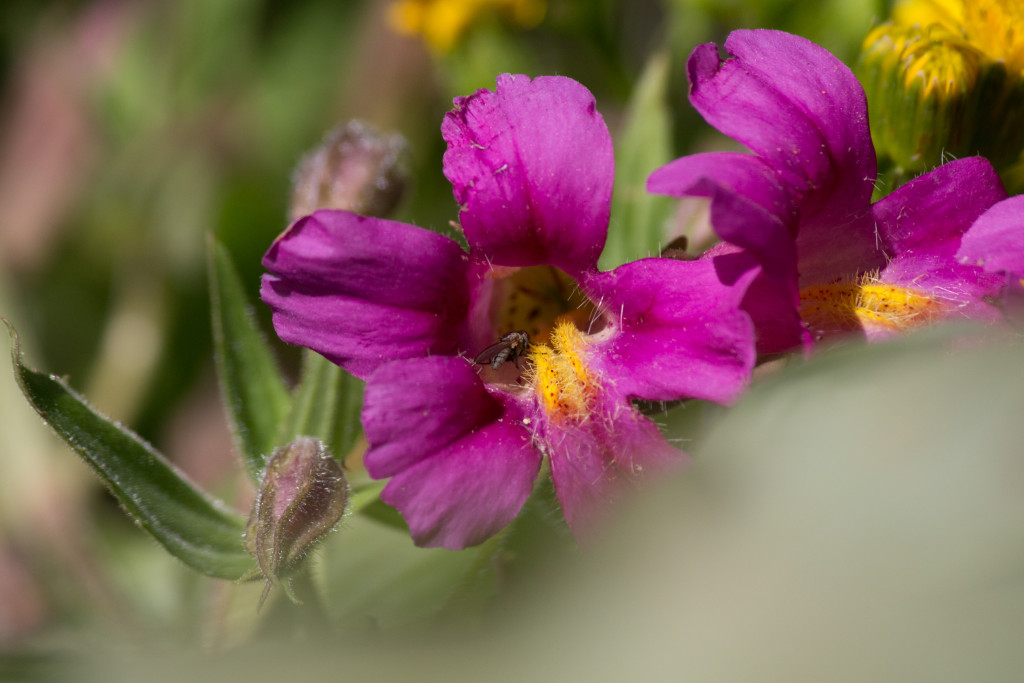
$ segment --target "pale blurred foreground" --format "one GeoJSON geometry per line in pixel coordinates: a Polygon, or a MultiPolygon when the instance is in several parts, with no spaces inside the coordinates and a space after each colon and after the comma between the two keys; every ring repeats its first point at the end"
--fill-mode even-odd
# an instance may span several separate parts
{"type": "Polygon", "coordinates": [[[875,347],[839,349],[805,365],[799,361],[759,386],[715,427],[694,465],[682,477],[643,501],[598,547],[585,550],[570,566],[558,566],[482,624],[377,639],[355,634],[319,642],[262,643],[219,655],[185,657],[168,652],[96,657],[91,663],[97,680],[315,680],[519,681],[530,680],[619,681],[685,680],[692,681],[1019,681],[1024,671],[1024,379],[1024,347],[989,341],[951,342],[948,331],[875,347]]]}

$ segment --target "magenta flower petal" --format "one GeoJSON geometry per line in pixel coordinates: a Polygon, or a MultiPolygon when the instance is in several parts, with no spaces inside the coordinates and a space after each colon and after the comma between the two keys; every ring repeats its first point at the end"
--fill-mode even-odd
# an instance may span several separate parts
{"type": "Polygon", "coordinates": [[[843,63],[826,50],[801,37],[777,31],[732,31],[725,44],[725,51],[733,58],[721,61],[715,44],[706,44],[694,49],[688,67],[691,84],[691,102],[710,124],[762,156],[801,197],[801,210],[805,221],[824,208],[828,215],[842,214],[869,201],[876,172],[876,156],[869,136],[866,97],[855,76],[843,63]]]}
{"type": "Polygon", "coordinates": [[[425,547],[442,547],[455,550],[478,544],[499,531],[514,519],[530,494],[541,463],[541,454],[533,447],[529,433],[520,425],[509,420],[499,420],[464,436],[395,475],[382,492],[381,499],[401,511],[417,545],[425,547]]]}
{"type": "Polygon", "coordinates": [[[528,432],[519,423],[518,414],[490,395],[471,364],[459,357],[430,357],[389,363],[380,367],[370,378],[364,399],[363,422],[369,448],[363,459],[368,472],[375,478],[394,477],[380,497],[402,513],[418,545],[457,549],[481,542],[513,520],[528,496],[540,467],[541,455],[532,445],[528,432]]]}
{"type": "Polygon", "coordinates": [[[991,164],[983,157],[972,157],[947,163],[899,188],[872,206],[873,219],[878,228],[879,247],[891,255],[899,253],[919,253],[940,248],[946,255],[950,242],[958,245],[966,230],[991,206],[1006,197],[1001,181],[991,164]]]}
{"type": "Polygon", "coordinates": [[[1024,196],[1015,196],[995,204],[982,215],[965,234],[957,257],[966,263],[979,264],[988,272],[1006,272],[1019,277],[1024,275],[1024,196]]]}
{"type": "Polygon", "coordinates": [[[643,481],[649,481],[659,474],[684,466],[689,460],[689,456],[669,445],[654,424],[623,401],[606,396],[603,404],[595,407],[595,414],[583,423],[549,425],[539,430],[539,437],[549,452],[552,480],[566,520],[577,538],[586,539],[619,499],[643,481]]]}
{"type": "Polygon", "coordinates": [[[776,214],[770,212],[744,196],[718,185],[717,181],[705,180],[700,183],[700,193],[711,198],[710,217],[716,231],[723,240],[740,247],[753,254],[766,272],[779,279],[791,279],[797,273],[797,255],[794,242],[787,224],[776,214]]]}
{"type": "Polygon", "coordinates": [[[264,275],[260,296],[274,311],[273,320],[276,331],[285,342],[309,347],[363,379],[381,364],[399,358],[409,358],[434,353],[454,353],[460,324],[468,307],[467,277],[468,259],[458,244],[446,237],[403,223],[363,217],[344,211],[320,211],[296,222],[276,240],[262,261],[270,274],[264,275]]]}
{"type": "Polygon", "coordinates": [[[754,279],[744,296],[742,307],[750,316],[756,331],[757,349],[760,354],[776,354],[800,348],[808,348],[813,341],[808,335],[799,313],[799,295],[795,287],[795,280],[785,283],[763,272],[754,279]]]}
{"type": "Polygon", "coordinates": [[[928,292],[963,315],[978,319],[994,319],[999,312],[985,300],[996,295],[1004,281],[1002,277],[984,273],[978,266],[961,264],[955,257],[966,230],[990,206],[1006,197],[1000,179],[988,161],[979,156],[947,163],[901,187],[872,207],[880,248],[889,258],[881,264],[880,282],[928,292]]]}
{"type": "Polygon", "coordinates": [[[505,411],[505,407],[488,393],[473,366],[463,358],[451,356],[437,356],[386,363],[370,376],[363,401],[362,421],[369,446],[364,461],[371,476],[378,479],[391,476],[440,450],[458,439],[499,419],[505,411]]]}
{"type": "Polygon", "coordinates": [[[480,90],[472,96],[456,98],[454,110],[445,116],[441,131],[449,146],[444,158],[444,172],[454,186],[455,197],[462,208],[460,220],[470,246],[481,251],[492,264],[516,266],[550,263],[573,275],[595,266],[606,239],[614,172],[612,141],[590,91],[569,78],[541,77],[534,79],[506,74],[498,77],[496,91],[480,90]]]}
{"type": "Polygon", "coordinates": [[[724,402],[734,399],[744,388],[754,363],[753,330],[749,317],[738,308],[747,283],[731,287],[722,284],[712,260],[682,261],[667,259],[645,259],[623,265],[610,272],[593,274],[583,286],[592,300],[601,300],[610,317],[608,336],[592,346],[591,363],[623,395],[651,400],[671,400],[681,395],[724,402]]]}
{"type": "Polygon", "coordinates": [[[859,211],[846,215],[843,220],[830,225],[812,224],[801,224],[796,242],[799,259],[800,286],[843,278],[865,270],[881,267],[885,262],[885,256],[869,206],[865,204],[859,211]]]}
{"type": "Polygon", "coordinates": [[[759,157],[747,154],[722,152],[696,154],[680,158],[654,171],[647,180],[648,192],[678,197],[691,196],[710,196],[711,185],[708,181],[760,206],[771,214],[780,217],[786,225],[796,221],[796,209],[789,189],[780,179],[774,168],[759,157]]]}
{"type": "Polygon", "coordinates": [[[796,244],[789,231],[790,227],[780,216],[743,194],[718,184],[718,179],[703,178],[691,187],[694,194],[711,198],[711,222],[719,236],[728,241],[704,256],[713,262],[720,279],[730,285],[741,281],[750,283],[741,305],[742,309],[751,316],[757,331],[757,350],[763,353],[775,353],[794,348],[805,340],[799,311],[799,294],[796,244]],[[743,253],[737,253],[737,247],[742,248],[743,253]]]}
{"type": "Polygon", "coordinates": [[[1000,311],[989,302],[999,294],[1006,282],[1002,274],[987,273],[977,266],[956,263],[952,247],[945,253],[914,254],[894,259],[878,276],[879,282],[928,293],[936,300],[948,308],[950,317],[957,315],[979,321],[997,321],[1000,317],[1000,311]]]}

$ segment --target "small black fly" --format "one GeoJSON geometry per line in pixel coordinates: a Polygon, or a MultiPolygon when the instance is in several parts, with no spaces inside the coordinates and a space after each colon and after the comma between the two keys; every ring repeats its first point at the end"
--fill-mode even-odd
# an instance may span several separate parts
{"type": "Polygon", "coordinates": [[[523,331],[513,331],[502,336],[498,342],[487,347],[475,357],[474,362],[483,365],[489,364],[493,370],[497,370],[505,361],[512,360],[518,369],[518,359],[525,351],[529,344],[529,335],[523,331]]]}

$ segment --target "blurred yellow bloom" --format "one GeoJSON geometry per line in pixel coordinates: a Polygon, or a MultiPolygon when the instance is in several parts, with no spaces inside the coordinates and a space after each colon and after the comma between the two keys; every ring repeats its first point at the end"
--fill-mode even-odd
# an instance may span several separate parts
{"type": "Polygon", "coordinates": [[[939,25],[982,53],[992,61],[1002,62],[1009,72],[1024,76],[1024,3],[1020,0],[906,0],[894,8],[892,16],[893,23],[898,26],[920,26],[939,25]]]}
{"type": "Polygon", "coordinates": [[[469,25],[490,11],[499,11],[516,25],[525,28],[533,27],[542,20],[546,10],[545,0],[400,0],[389,6],[388,21],[392,28],[403,35],[421,35],[433,49],[439,52],[449,52],[469,25]]]}
{"type": "Polygon", "coordinates": [[[858,70],[868,96],[872,135],[882,163],[891,165],[890,189],[951,157],[981,154],[991,159],[1011,189],[1024,189],[1024,124],[1024,0],[904,0],[895,6],[890,20],[870,32],[863,43],[858,70]]]}

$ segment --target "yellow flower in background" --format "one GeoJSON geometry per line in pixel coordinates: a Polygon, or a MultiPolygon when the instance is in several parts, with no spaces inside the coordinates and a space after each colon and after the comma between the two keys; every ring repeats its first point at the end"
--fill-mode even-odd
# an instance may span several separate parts
{"type": "Polygon", "coordinates": [[[476,21],[489,12],[498,11],[516,25],[525,28],[536,26],[543,18],[546,10],[545,0],[400,0],[389,6],[388,20],[393,30],[406,35],[420,35],[437,52],[449,52],[471,23],[476,21]]]}
{"type": "Polygon", "coordinates": [[[922,26],[937,25],[958,36],[966,43],[984,54],[989,60],[1003,62],[1008,72],[1024,76],[1024,3],[1020,0],[907,0],[894,7],[892,19],[896,26],[922,26]]]}
{"type": "Polygon", "coordinates": [[[893,10],[891,20],[870,31],[863,44],[857,71],[868,95],[872,136],[883,167],[888,166],[889,191],[920,173],[933,168],[949,158],[982,154],[992,161],[1011,190],[1024,192],[1024,0],[903,0],[893,10]]]}

